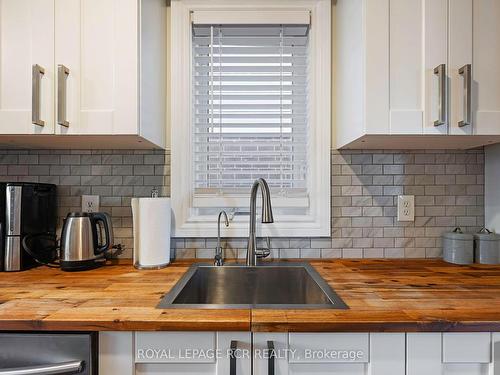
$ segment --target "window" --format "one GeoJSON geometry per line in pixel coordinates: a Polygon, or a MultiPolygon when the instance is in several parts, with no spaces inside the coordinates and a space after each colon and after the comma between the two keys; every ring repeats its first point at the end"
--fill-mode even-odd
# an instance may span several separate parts
{"type": "Polygon", "coordinates": [[[215,218],[221,208],[238,212],[227,234],[233,236],[247,236],[249,193],[254,180],[260,177],[265,178],[271,188],[275,223],[262,228],[262,235],[281,236],[326,236],[330,234],[330,0],[288,1],[273,0],[251,5],[257,9],[251,9],[242,1],[230,2],[182,0],[172,3],[171,146],[172,179],[171,190],[175,236],[211,236],[216,234],[215,218]]]}
{"type": "Polygon", "coordinates": [[[193,106],[194,180],[195,194],[216,194],[247,193],[254,180],[260,177],[266,178],[274,196],[305,195],[307,191],[307,151],[308,117],[307,113],[308,41],[308,25],[299,26],[287,25],[259,26],[233,25],[193,25],[192,42],[193,70],[193,106]]]}

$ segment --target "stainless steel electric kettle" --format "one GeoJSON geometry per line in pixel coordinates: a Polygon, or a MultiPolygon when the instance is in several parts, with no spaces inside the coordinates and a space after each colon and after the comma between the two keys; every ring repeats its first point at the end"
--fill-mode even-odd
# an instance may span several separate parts
{"type": "Polygon", "coordinates": [[[61,237],[60,262],[61,269],[68,271],[75,271],[93,268],[105,262],[104,253],[113,247],[113,233],[111,221],[109,215],[105,213],[93,213],[73,212],[68,214],[64,222],[61,237]]]}

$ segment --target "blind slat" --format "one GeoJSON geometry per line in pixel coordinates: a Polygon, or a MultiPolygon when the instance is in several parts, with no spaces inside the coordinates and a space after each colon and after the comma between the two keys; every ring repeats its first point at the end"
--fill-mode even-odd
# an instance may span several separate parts
{"type": "MultiPolygon", "coordinates": [[[[231,113],[236,110],[242,111],[251,110],[259,110],[263,112],[271,110],[276,111],[276,105],[272,104],[255,104],[251,102],[249,103],[233,104],[227,103],[221,104],[217,106],[218,108],[214,109],[215,113],[219,113],[216,111],[221,109],[226,111],[226,113],[231,113]]],[[[300,113],[304,112],[306,107],[305,103],[300,104],[283,104],[282,106],[283,110],[288,111],[292,109],[300,113]]],[[[211,110],[212,106],[208,104],[198,104],[195,109],[196,113],[204,113],[211,110]]]]}
{"type": "MultiPolygon", "coordinates": [[[[238,66],[225,66],[221,67],[217,66],[214,66],[213,69],[214,76],[220,73],[233,73],[233,72],[250,74],[257,73],[279,73],[283,72],[284,74],[288,73],[292,73],[304,75],[307,74],[307,66],[303,65],[299,66],[295,65],[291,66],[258,66],[249,64],[245,65],[242,64],[238,66]]],[[[195,73],[200,74],[207,74],[212,72],[212,67],[206,66],[194,66],[195,73]]]]}
{"type": "MultiPolygon", "coordinates": [[[[278,113],[256,113],[246,112],[236,113],[224,113],[222,119],[216,119],[210,124],[223,124],[231,126],[233,122],[228,120],[232,119],[239,120],[233,124],[238,126],[241,124],[245,125],[247,123],[255,123],[258,119],[260,123],[262,119],[268,119],[271,124],[284,123],[288,126],[298,123],[301,125],[306,122],[307,116],[305,113],[288,115],[281,115],[278,113]]],[[[203,124],[209,124],[209,120],[220,115],[217,113],[203,113],[205,114],[197,113],[197,123],[203,124]]]]}
{"type": "MultiPolygon", "coordinates": [[[[193,51],[196,56],[209,56],[212,54],[218,55],[221,53],[229,55],[269,55],[267,54],[276,55],[276,46],[234,46],[212,47],[209,45],[195,45],[193,51]]],[[[292,45],[288,46],[284,46],[282,49],[284,54],[286,55],[290,54],[307,55],[307,48],[304,46],[297,46],[292,45]]]]}

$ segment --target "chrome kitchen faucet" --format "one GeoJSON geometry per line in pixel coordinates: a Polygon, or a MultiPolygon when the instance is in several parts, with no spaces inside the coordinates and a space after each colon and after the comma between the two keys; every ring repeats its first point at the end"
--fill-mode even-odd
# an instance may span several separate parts
{"type": "Polygon", "coordinates": [[[224,216],[225,224],[226,227],[229,227],[229,222],[228,217],[225,211],[223,210],[219,213],[218,218],[218,228],[217,241],[216,252],[214,260],[214,265],[217,266],[223,266],[224,262],[223,255],[223,250],[221,245],[220,226],[221,220],[221,216],[224,216]]]}
{"type": "Polygon", "coordinates": [[[249,234],[246,261],[246,266],[256,266],[258,256],[256,240],[256,199],[259,186],[262,194],[262,223],[274,223],[273,217],[270,191],[267,183],[263,178],[259,178],[254,183],[251,190],[250,205],[250,213],[249,234]]]}

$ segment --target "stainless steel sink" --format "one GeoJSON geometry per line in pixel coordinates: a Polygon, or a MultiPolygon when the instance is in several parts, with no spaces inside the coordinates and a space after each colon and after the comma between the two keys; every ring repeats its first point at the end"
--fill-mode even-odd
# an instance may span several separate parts
{"type": "Polygon", "coordinates": [[[202,308],[215,309],[220,308],[317,309],[321,308],[344,309],[349,308],[315,270],[312,266],[306,263],[267,263],[267,264],[251,267],[236,264],[219,267],[207,264],[194,264],[162,300],[157,308],[202,308]]]}

